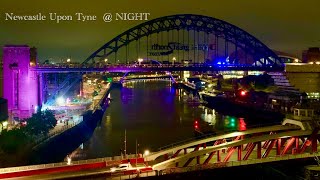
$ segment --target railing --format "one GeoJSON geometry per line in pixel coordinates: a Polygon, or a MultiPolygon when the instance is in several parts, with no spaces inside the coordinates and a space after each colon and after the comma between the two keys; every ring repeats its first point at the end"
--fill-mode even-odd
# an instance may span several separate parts
{"type": "Polygon", "coordinates": [[[75,122],[71,123],[67,125],[62,126],[62,128],[61,129],[49,132],[47,135],[43,135],[39,137],[35,140],[35,144],[38,145],[38,144],[47,140],[54,137],[54,136],[58,135],[71,128],[77,125],[83,121],[82,119],[80,120],[79,120],[75,122]]]}
{"type": "Polygon", "coordinates": [[[98,102],[93,108],[93,112],[95,112],[101,105],[105,99],[107,95],[108,91],[110,88],[110,83],[109,83],[106,88],[106,89],[101,90],[103,91],[103,96],[102,97],[98,102]]]}
{"type": "Polygon", "coordinates": [[[159,151],[169,149],[183,145],[196,140],[200,140],[202,139],[212,137],[217,135],[214,133],[210,133],[212,134],[206,134],[196,137],[190,138],[180,141],[173,143],[159,148],[158,147],[159,151]]]}
{"type": "MultiPolygon", "coordinates": [[[[175,147],[179,147],[180,146],[191,142],[197,140],[197,141],[203,139],[213,137],[218,135],[220,134],[215,133],[209,133],[211,134],[206,134],[196,137],[190,138],[180,141],[174,143],[158,148],[159,151],[162,150],[170,149],[175,147]]],[[[247,126],[247,130],[254,128],[266,127],[268,126],[281,125],[281,123],[270,123],[266,124],[261,124],[257,125],[247,126]]],[[[228,130],[230,131],[225,131],[222,133],[221,134],[225,134],[234,132],[238,132],[238,130],[228,130]]]]}
{"type": "MultiPolygon", "coordinates": [[[[77,68],[155,68],[174,67],[199,67],[218,68],[225,68],[244,67],[260,67],[264,68],[261,66],[257,66],[242,64],[228,64],[224,65],[220,64],[215,64],[197,63],[190,63],[186,64],[144,64],[140,65],[132,64],[116,64],[114,65],[108,64],[88,65],[90,66],[80,64],[78,65],[71,65],[67,64],[59,65],[38,65],[33,69],[50,68],[70,68],[68,69],[77,68]]],[[[272,68],[271,64],[270,66],[265,66],[271,68],[272,68]]]]}
{"type": "MultiPolygon", "coordinates": [[[[0,170],[0,174],[8,173],[13,172],[25,171],[30,170],[34,170],[50,168],[58,167],[69,166],[67,163],[68,162],[62,162],[58,163],[54,163],[37,165],[23,166],[17,167],[1,168],[0,170]]],[[[123,157],[119,156],[115,156],[113,157],[108,157],[92,159],[75,161],[72,161],[70,165],[77,165],[94,163],[101,162],[106,162],[107,167],[108,166],[112,166],[120,164],[123,159],[123,157]]],[[[134,153],[126,156],[126,159],[132,158],[136,158],[134,153]]]]}
{"type": "Polygon", "coordinates": [[[124,179],[133,179],[139,177],[159,176],[169,174],[182,173],[212,169],[213,169],[238,166],[245,165],[256,164],[270,162],[286,160],[297,159],[306,158],[310,158],[316,156],[320,156],[320,152],[317,153],[309,154],[310,153],[291,155],[277,156],[260,159],[251,159],[243,161],[237,161],[223,162],[210,164],[206,164],[184,167],[178,167],[168,168],[163,170],[157,171],[155,170],[142,173],[126,175],[112,175],[111,177],[115,178],[124,179]]]}
{"type": "MultiPolygon", "coordinates": [[[[281,156],[274,156],[265,158],[257,159],[250,159],[243,161],[238,161],[222,162],[210,164],[206,164],[184,167],[180,167],[168,168],[163,170],[157,171],[151,170],[153,171],[142,172],[135,174],[126,175],[122,174],[115,174],[111,176],[115,177],[119,177],[121,179],[129,179],[139,177],[145,177],[149,176],[162,175],[176,173],[181,173],[195,171],[210,169],[239,166],[244,165],[256,164],[270,162],[286,160],[295,159],[308,158],[320,156],[320,152],[315,152],[317,153],[292,154],[285,155],[281,156]]],[[[113,157],[109,157],[93,159],[86,160],[74,161],[69,165],[65,162],[38,165],[26,166],[17,167],[5,168],[0,169],[0,174],[15,172],[35,170],[42,169],[60,167],[68,166],[73,165],[78,165],[94,163],[102,162],[106,162],[106,166],[112,166],[120,164],[123,158],[120,156],[113,157]]],[[[126,159],[135,158],[134,154],[126,156],[126,159]]]]}
{"type": "Polygon", "coordinates": [[[209,164],[205,164],[193,166],[185,167],[180,167],[170,168],[162,170],[159,175],[169,174],[176,173],[182,173],[186,172],[203,170],[210,169],[239,166],[244,165],[256,164],[270,162],[286,160],[294,159],[309,158],[316,156],[320,156],[320,152],[316,152],[318,153],[311,153],[297,154],[293,155],[291,154],[280,156],[275,156],[266,158],[258,159],[251,159],[243,161],[236,161],[224,162],[209,164]]]}

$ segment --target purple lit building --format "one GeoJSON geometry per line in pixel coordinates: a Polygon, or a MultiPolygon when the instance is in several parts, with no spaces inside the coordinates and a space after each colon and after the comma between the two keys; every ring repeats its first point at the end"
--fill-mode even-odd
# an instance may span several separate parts
{"type": "Polygon", "coordinates": [[[38,77],[36,72],[30,70],[30,66],[36,65],[30,61],[30,50],[29,46],[25,45],[7,45],[3,47],[3,87],[4,91],[3,93],[3,97],[8,100],[8,109],[9,113],[13,118],[17,117],[21,119],[25,118],[30,117],[35,110],[38,106],[38,77]]]}

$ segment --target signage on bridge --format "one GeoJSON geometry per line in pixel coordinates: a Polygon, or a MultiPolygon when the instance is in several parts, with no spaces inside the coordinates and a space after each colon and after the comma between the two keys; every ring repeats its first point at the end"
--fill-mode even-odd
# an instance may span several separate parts
{"type": "Polygon", "coordinates": [[[163,56],[167,55],[172,54],[174,50],[185,51],[196,50],[200,51],[204,51],[215,50],[215,44],[184,44],[176,42],[169,42],[169,43],[164,45],[162,44],[153,44],[151,47],[151,51],[147,52],[150,53],[147,55],[152,56],[163,56]]]}

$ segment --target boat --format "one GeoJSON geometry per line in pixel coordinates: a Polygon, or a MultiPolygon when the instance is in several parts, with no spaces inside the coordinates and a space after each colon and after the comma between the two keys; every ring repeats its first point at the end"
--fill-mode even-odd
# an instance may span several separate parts
{"type": "Polygon", "coordinates": [[[286,116],[280,112],[276,112],[276,111],[257,106],[256,104],[252,103],[247,103],[234,100],[234,99],[222,96],[215,96],[206,94],[202,94],[203,100],[207,102],[207,106],[216,110],[222,113],[222,114],[225,113],[236,116],[255,116],[257,119],[267,121],[265,122],[271,123],[271,121],[279,121],[277,120],[282,119],[286,116]]]}

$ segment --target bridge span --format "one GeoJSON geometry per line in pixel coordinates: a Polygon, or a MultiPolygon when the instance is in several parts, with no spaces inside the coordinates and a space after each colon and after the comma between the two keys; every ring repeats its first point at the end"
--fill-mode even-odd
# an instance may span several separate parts
{"type": "Polygon", "coordinates": [[[284,69],[284,67],[272,66],[257,66],[235,65],[210,65],[202,63],[203,64],[195,64],[186,66],[182,65],[181,66],[177,65],[170,65],[166,66],[160,65],[140,66],[124,65],[102,66],[102,67],[97,66],[89,67],[76,67],[62,66],[64,67],[58,66],[39,66],[31,68],[31,71],[35,71],[41,73],[60,73],[81,72],[85,73],[88,72],[125,72],[123,73],[130,72],[141,72],[164,71],[197,71],[201,72],[208,71],[229,71],[233,70],[244,71],[262,71],[273,72],[277,71],[282,72],[284,69]]]}
{"type": "Polygon", "coordinates": [[[140,169],[128,170],[115,173],[110,172],[109,168],[113,165],[128,162],[128,160],[115,160],[112,158],[105,158],[94,160],[88,160],[79,162],[74,162],[68,166],[67,163],[61,163],[58,167],[50,165],[37,165],[37,168],[24,167],[8,168],[0,169],[0,178],[17,177],[26,177],[30,178],[39,177],[51,179],[55,177],[61,177],[61,179],[71,177],[83,176],[87,177],[99,175],[109,177],[132,178],[138,174],[142,176],[158,175],[183,172],[226,167],[286,160],[313,157],[320,155],[318,148],[320,138],[318,125],[310,126],[304,130],[299,126],[292,124],[277,125],[255,128],[244,131],[234,132],[191,140],[170,145],[158,151],[139,159],[140,163],[145,163],[145,168],[140,169]]]}

